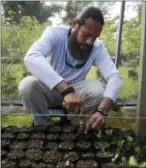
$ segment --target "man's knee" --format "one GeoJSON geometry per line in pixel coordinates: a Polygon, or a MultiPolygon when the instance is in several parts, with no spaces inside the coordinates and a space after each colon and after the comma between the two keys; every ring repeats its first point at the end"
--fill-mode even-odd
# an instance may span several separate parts
{"type": "Polygon", "coordinates": [[[32,95],[32,94],[35,89],[38,82],[38,81],[35,77],[31,76],[27,76],[29,77],[25,77],[24,80],[23,78],[18,87],[19,93],[21,96],[28,96],[32,95]]]}
{"type": "Polygon", "coordinates": [[[102,98],[105,90],[105,88],[104,84],[96,80],[92,80],[88,83],[88,87],[87,90],[88,88],[87,94],[89,97],[89,99],[95,102],[99,102],[102,98]]]}

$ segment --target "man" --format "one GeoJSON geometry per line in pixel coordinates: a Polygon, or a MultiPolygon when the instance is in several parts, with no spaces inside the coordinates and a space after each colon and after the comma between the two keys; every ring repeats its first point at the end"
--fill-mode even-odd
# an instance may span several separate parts
{"type": "Polygon", "coordinates": [[[104,123],[104,118],[116,100],[122,85],[122,81],[119,72],[110,57],[102,42],[97,38],[100,36],[104,23],[104,19],[101,11],[97,7],[89,6],[83,8],[81,12],[74,18],[70,29],[49,27],[43,33],[40,39],[34,43],[28,51],[24,59],[25,64],[32,74],[33,76],[26,77],[21,82],[19,86],[20,95],[25,106],[31,111],[35,125],[47,125],[51,123],[49,116],[43,116],[43,114],[49,114],[49,107],[53,106],[53,107],[64,104],[65,108],[70,112],[77,114],[82,113],[91,115],[80,123],[86,124],[86,130],[98,128],[102,127],[104,123]],[[106,86],[97,80],[84,80],[91,66],[96,66],[100,71],[104,78],[107,82],[106,86]],[[39,116],[34,115],[36,114],[40,114],[39,116]]]}

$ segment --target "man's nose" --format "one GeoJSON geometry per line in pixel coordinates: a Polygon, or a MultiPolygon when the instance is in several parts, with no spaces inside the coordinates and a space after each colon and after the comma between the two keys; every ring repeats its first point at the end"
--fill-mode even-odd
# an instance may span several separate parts
{"type": "Polygon", "coordinates": [[[86,43],[86,44],[91,45],[94,43],[95,39],[96,38],[89,37],[91,38],[87,38],[86,43]]]}

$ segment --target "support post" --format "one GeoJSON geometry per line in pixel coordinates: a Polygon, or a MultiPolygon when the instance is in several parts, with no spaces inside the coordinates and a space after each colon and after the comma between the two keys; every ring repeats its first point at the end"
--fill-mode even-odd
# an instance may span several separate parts
{"type": "Polygon", "coordinates": [[[138,94],[137,111],[136,128],[137,134],[139,139],[142,144],[146,142],[146,3],[144,0],[142,3],[142,25],[141,42],[140,59],[139,76],[139,86],[138,84],[139,90],[138,94]]]}
{"type": "Polygon", "coordinates": [[[117,43],[116,58],[115,63],[117,68],[118,68],[120,57],[121,48],[122,36],[122,30],[124,17],[125,5],[125,1],[122,1],[121,4],[120,21],[119,27],[118,38],[117,43]]]}

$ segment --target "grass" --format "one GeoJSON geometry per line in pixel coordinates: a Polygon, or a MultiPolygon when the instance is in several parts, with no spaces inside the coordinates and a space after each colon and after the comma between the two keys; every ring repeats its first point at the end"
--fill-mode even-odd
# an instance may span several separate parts
{"type": "Polygon", "coordinates": [[[91,67],[91,68],[88,74],[87,75],[86,79],[88,80],[95,79],[97,78],[96,69],[95,67],[91,67]]]}
{"type": "Polygon", "coordinates": [[[5,127],[11,125],[19,127],[27,126],[31,126],[32,124],[32,120],[31,116],[20,116],[14,115],[16,116],[12,115],[2,115],[1,120],[2,127],[3,125],[5,127]]]}
{"type": "MultiPolygon", "coordinates": [[[[119,70],[123,79],[123,87],[119,96],[119,98],[126,98],[130,97],[136,93],[137,89],[137,81],[135,81],[130,78],[128,78],[128,67],[124,66],[125,67],[119,67],[119,70]]],[[[11,125],[15,125],[19,127],[25,126],[26,125],[28,126],[32,124],[32,120],[30,116],[19,116],[7,115],[3,115],[2,118],[2,125],[5,126],[11,125]]],[[[109,120],[107,121],[110,125],[114,126],[125,127],[123,126],[134,128],[134,123],[136,122],[124,120],[111,119],[107,119],[109,120]]],[[[16,75],[17,81],[17,85],[21,81],[23,72],[23,69],[22,64],[13,64],[11,68],[11,72],[16,75]]],[[[89,72],[86,79],[97,79],[96,70],[94,67],[92,67],[89,72]]],[[[54,122],[58,122],[58,119],[54,119],[54,122]]]]}
{"type": "Polygon", "coordinates": [[[22,64],[13,64],[11,70],[12,73],[15,74],[16,79],[17,83],[18,85],[20,81],[21,81],[23,72],[23,68],[22,64]]]}
{"type": "MultiPolygon", "coordinates": [[[[10,126],[10,125],[13,126],[21,127],[26,126],[31,126],[32,124],[32,119],[30,115],[23,116],[11,115],[2,115],[1,123],[3,127],[10,126]]],[[[135,130],[135,121],[133,120],[120,119],[120,120],[109,118],[110,119],[106,119],[106,122],[109,126],[122,128],[130,128],[134,130],[135,130]]],[[[53,120],[53,121],[56,125],[60,120],[59,117],[54,117],[53,120]]]]}
{"type": "MultiPolygon", "coordinates": [[[[4,114],[6,115],[2,115],[1,120],[1,122],[2,126],[6,127],[7,126],[11,126],[9,125],[14,126],[20,127],[27,126],[31,126],[33,122],[31,115],[26,115],[22,116],[16,115],[4,114]]],[[[54,124],[56,124],[60,122],[60,118],[58,117],[52,117],[52,120],[54,124]]]]}
{"type": "Polygon", "coordinates": [[[138,82],[128,77],[128,72],[129,68],[127,67],[119,67],[119,70],[123,80],[123,86],[119,96],[119,98],[127,98],[137,94],[138,89],[137,84],[138,86],[138,82]]]}
{"type": "Polygon", "coordinates": [[[106,122],[109,126],[117,128],[127,128],[131,129],[136,130],[136,124],[135,120],[121,119],[116,119],[108,118],[110,119],[106,119],[106,122]]]}
{"type": "MultiPolygon", "coordinates": [[[[121,66],[120,68],[119,66],[119,70],[123,81],[123,86],[119,96],[119,98],[123,99],[132,97],[132,96],[136,94],[137,90],[137,81],[135,81],[131,78],[128,77],[128,72],[129,68],[126,66],[121,66]]],[[[95,67],[92,67],[89,73],[88,74],[86,79],[97,79],[96,71],[95,67]]],[[[99,79],[101,80],[100,77],[99,79]]]]}
{"type": "Polygon", "coordinates": [[[14,77],[16,77],[17,85],[19,83],[22,78],[23,70],[23,65],[21,64],[2,64],[2,70],[7,72],[9,70],[13,75],[14,73],[14,77]]]}

